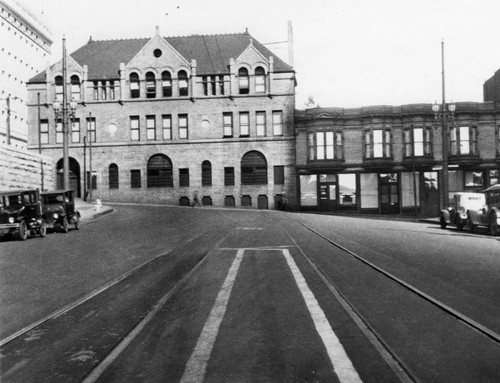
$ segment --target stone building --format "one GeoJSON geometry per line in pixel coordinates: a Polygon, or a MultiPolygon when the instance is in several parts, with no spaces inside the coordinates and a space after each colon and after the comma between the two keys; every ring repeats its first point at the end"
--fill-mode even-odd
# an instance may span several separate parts
{"type": "Polygon", "coordinates": [[[494,75],[484,82],[483,86],[483,101],[493,101],[500,102],[500,69],[494,73],[494,75]]]}
{"type": "MultiPolygon", "coordinates": [[[[217,35],[196,35],[180,37],[161,37],[158,28],[153,38],[100,41],[91,40],[67,58],[68,98],[78,103],[69,125],[70,184],[81,197],[90,189],[94,198],[115,201],[138,201],[175,204],[191,204],[195,191],[204,205],[273,208],[282,191],[295,195],[295,140],[294,133],[295,75],[294,69],[271,52],[248,33],[217,35]]],[[[53,159],[61,186],[63,123],[53,112],[54,100],[63,100],[63,64],[59,62],[31,79],[28,84],[29,104],[29,148],[34,150],[41,146],[43,154],[53,159]],[[41,96],[40,105],[37,100],[38,92],[41,96]]]]}
{"type": "MultiPolygon", "coordinates": [[[[375,106],[349,109],[339,108],[318,108],[296,111],[296,156],[298,205],[301,210],[378,213],[385,214],[416,213],[428,216],[437,216],[443,203],[441,194],[443,148],[441,124],[437,124],[430,104],[413,104],[401,106],[375,106]]],[[[481,191],[499,182],[500,154],[500,104],[492,102],[478,103],[457,103],[453,119],[449,121],[448,130],[449,195],[462,191],[481,191]]]]}

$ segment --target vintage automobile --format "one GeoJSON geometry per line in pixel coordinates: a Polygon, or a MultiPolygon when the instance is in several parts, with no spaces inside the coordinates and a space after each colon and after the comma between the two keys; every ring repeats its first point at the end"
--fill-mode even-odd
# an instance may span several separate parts
{"type": "Polygon", "coordinates": [[[43,217],[47,224],[47,228],[56,229],[65,233],[69,232],[69,225],[73,224],[75,229],[78,230],[80,222],[80,213],[75,209],[74,192],[73,190],[54,190],[54,191],[41,192],[43,211],[43,217]]]}
{"type": "Polygon", "coordinates": [[[0,192],[0,235],[13,235],[21,240],[26,240],[29,235],[34,235],[38,234],[42,237],[46,237],[46,223],[42,215],[42,210],[39,189],[27,189],[25,190],[17,190],[0,192]]]}
{"type": "Polygon", "coordinates": [[[470,231],[472,231],[478,226],[486,226],[489,230],[491,234],[495,236],[500,234],[500,184],[497,184],[490,187],[484,191],[486,202],[486,204],[479,208],[474,210],[469,210],[467,218],[467,226],[470,231]]]}
{"type": "Polygon", "coordinates": [[[445,229],[449,225],[455,225],[461,231],[467,223],[467,219],[469,210],[473,210],[475,211],[481,209],[485,204],[485,195],[481,193],[459,192],[454,195],[453,201],[453,205],[441,211],[440,216],[440,222],[441,228],[445,229]]]}

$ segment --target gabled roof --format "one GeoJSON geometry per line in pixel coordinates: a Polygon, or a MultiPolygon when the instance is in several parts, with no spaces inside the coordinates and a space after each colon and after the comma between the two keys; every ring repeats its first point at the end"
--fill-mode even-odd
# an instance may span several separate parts
{"type": "MultiPolygon", "coordinates": [[[[266,58],[272,56],[274,60],[274,72],[294,71],[292,67],[287,64],[249,34],[243,33],[239,34],[209,35],[196,35],[164,38],[188,61],[195,59],[197,64],[197,75],[208,74],[229,73],[229,62],[230,58],[236,59],[249,45],[251,39],[255,48],[266,58]]],[[[119,79],[119,63],[128,63],[144,46],[151,39],[147,38],[136,39],[110,40],[96,41],[90,40],[87,44],[70,54],[73,59],[81,65],[88,65],[88,79],[119,79]]],[[[45,82],[45,71],[32,78],[29,82],[45,82]]]]}

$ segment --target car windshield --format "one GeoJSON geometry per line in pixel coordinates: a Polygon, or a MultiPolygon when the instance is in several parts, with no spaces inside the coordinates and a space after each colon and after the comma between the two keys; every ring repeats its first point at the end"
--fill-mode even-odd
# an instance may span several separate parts
{"type": "Polygon", "coordinates": [[[59,194],[53,194],[51,195],[45,195],[43,196],[44,204],[60,204],[62,203],[64,199],[63,195],[59,194]]]}
{"type": "Polygon", "coordinates": [[[0,199],[1,208],[9,209],[13,209],[20,208],[22,205],[22,198],[20,194],[16,195],[9,195],[1,196],[0,199]]]}

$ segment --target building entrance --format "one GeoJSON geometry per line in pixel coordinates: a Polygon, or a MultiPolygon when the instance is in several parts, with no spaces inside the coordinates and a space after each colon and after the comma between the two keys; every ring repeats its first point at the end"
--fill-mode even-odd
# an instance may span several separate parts
{"type": "MultiPolygon", "coordinates": [[[[81,199],[80,175],[80,166],[78,162],[74,158],[70,157],[69,160],[69,167],[70,189],[75,191],[77,197],[81,199]]],[[[63,161],[61,158],[57,163],[57,178],[56,182],[57,189],[64,189],[63,161]]]]}
{"type": "Polygon", "coordinates": [[[337,176],[332,174],[320,174],[319,177],[318,187],[319,189],[319,207],[321,211],[334,211],[338,210],[337,193],[337,176]]]}
{"type": "Polygon", "coordinates": [[[380,183],[381,213],[384,214],[397,214],[400,212],[399,193],[399,188],[398,173],[388,173],[386,174],[380,174],[380,183]]]}

